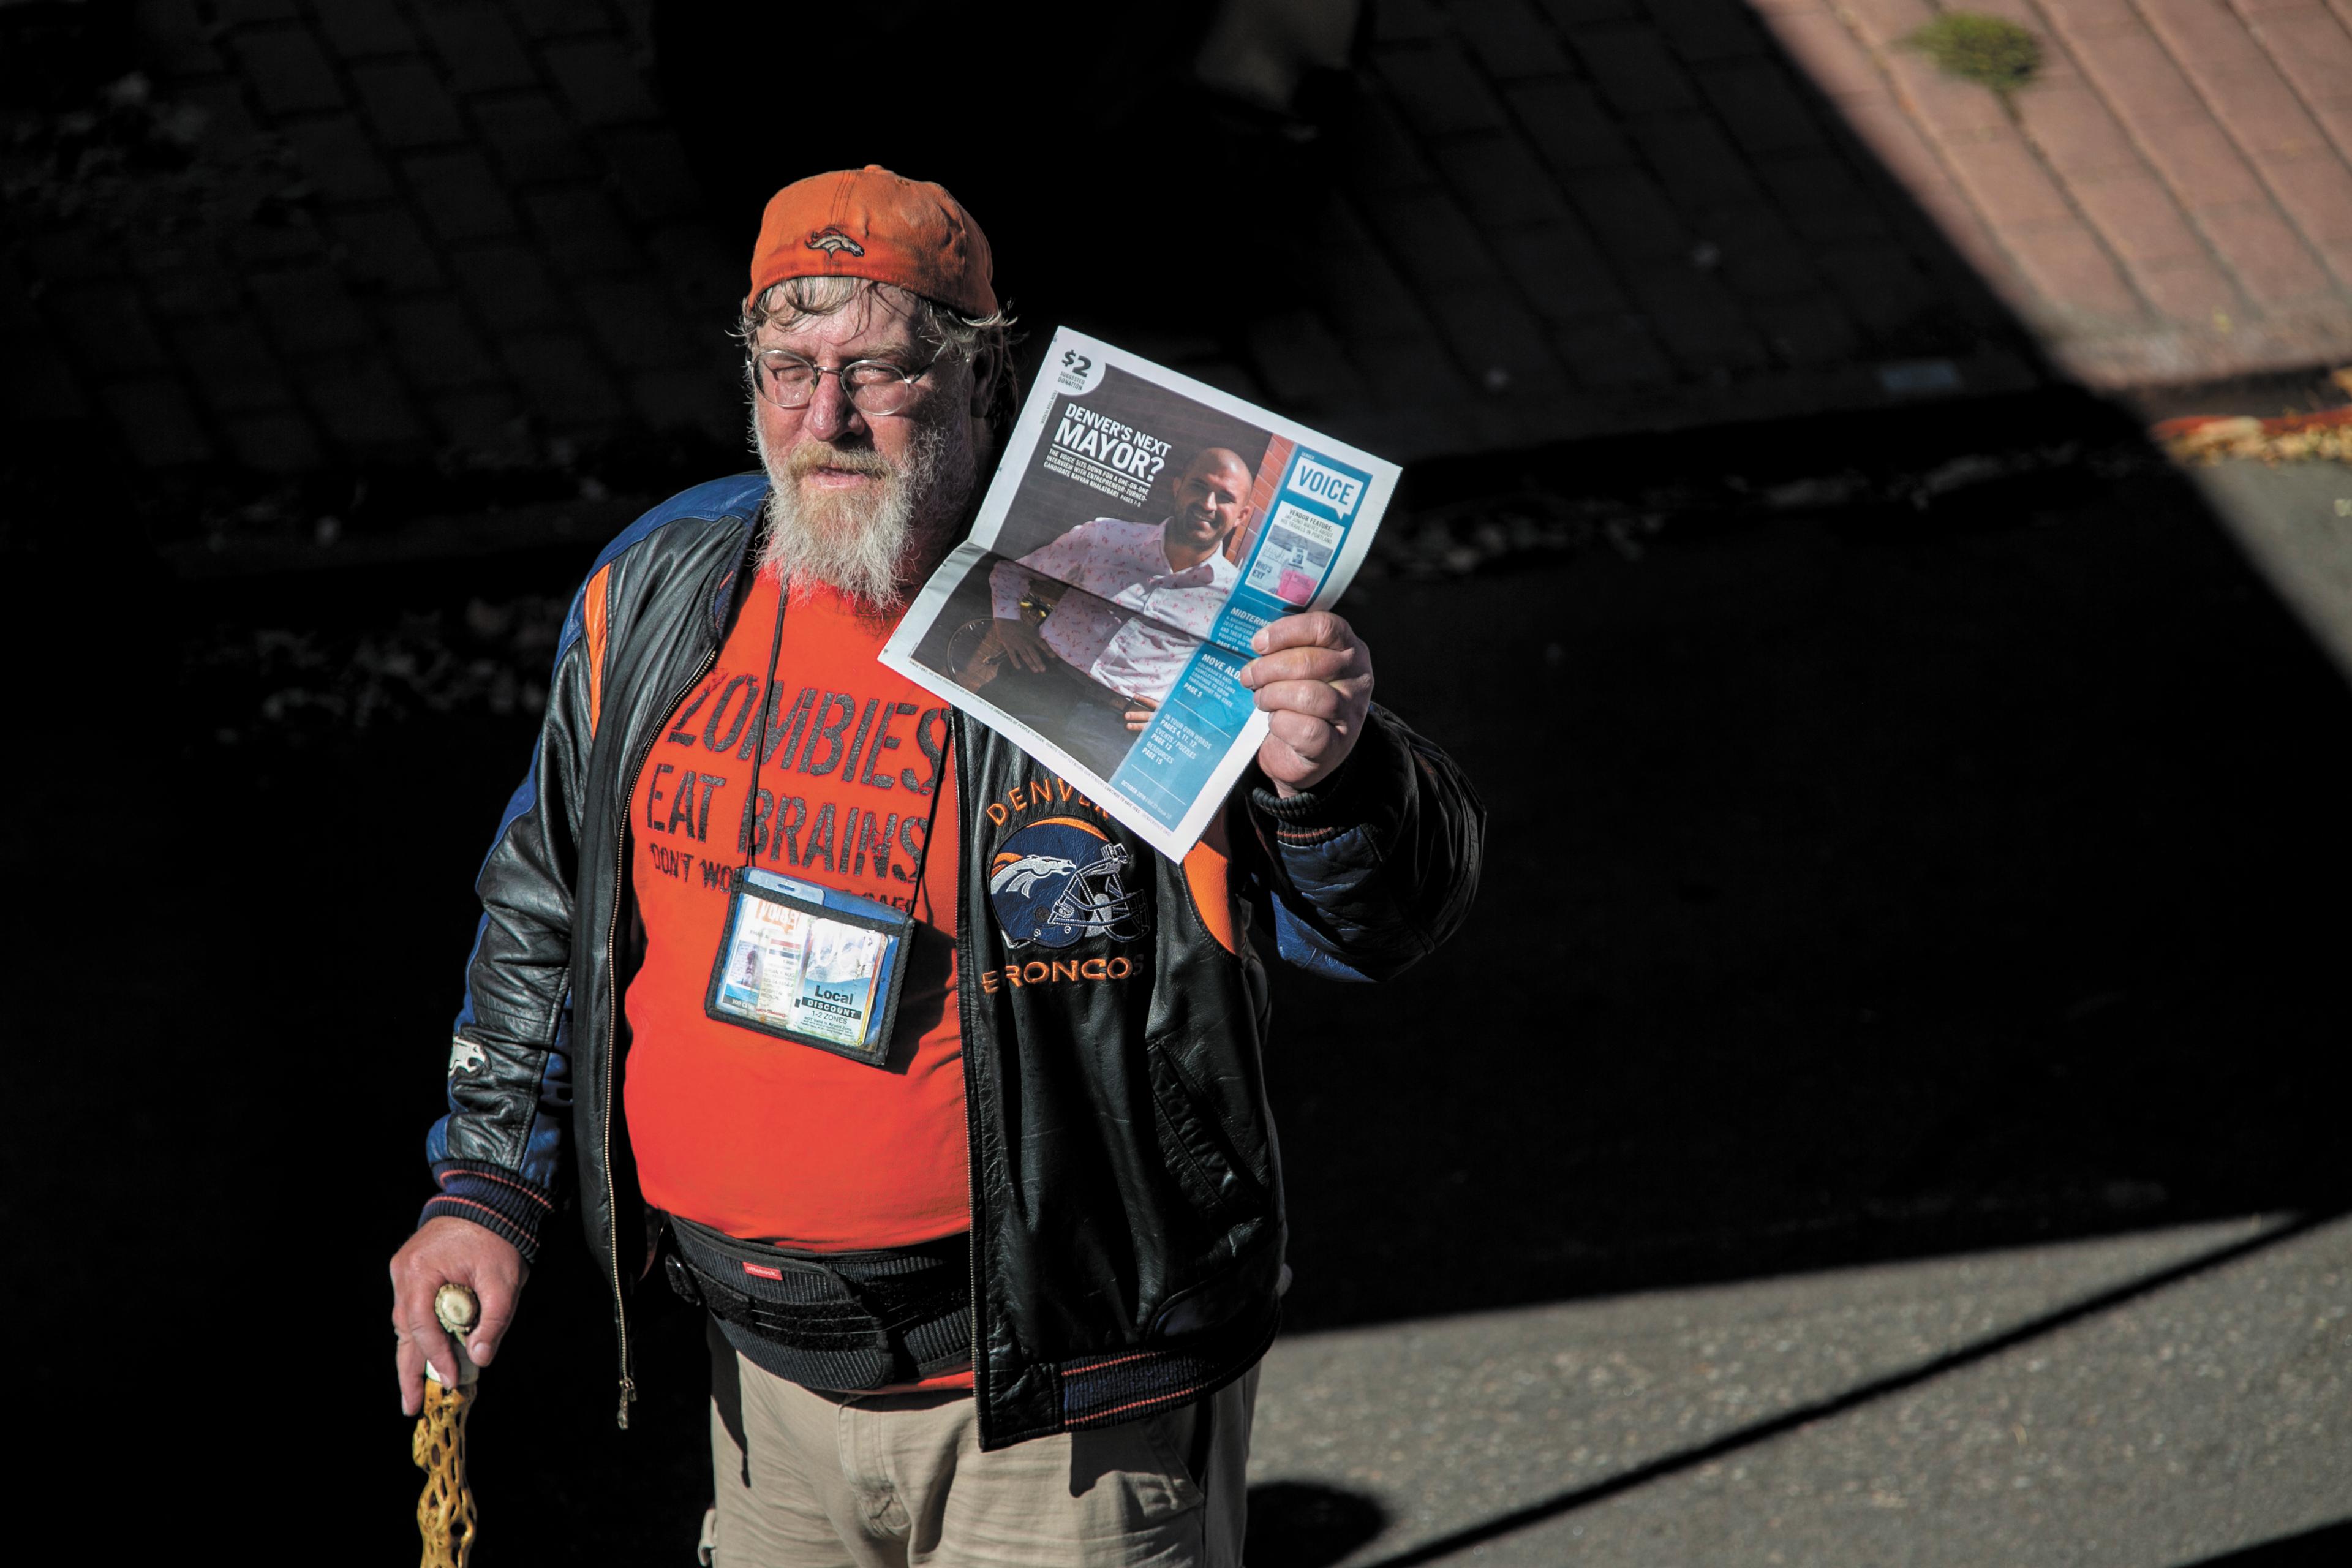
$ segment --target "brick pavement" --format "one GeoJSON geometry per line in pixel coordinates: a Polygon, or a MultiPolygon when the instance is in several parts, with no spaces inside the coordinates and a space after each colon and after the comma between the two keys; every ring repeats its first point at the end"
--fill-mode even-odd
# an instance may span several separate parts
{"type": "MultiPolygon", "coordinates": [[[[2040,36],[2047,66],[2012,101],[1943,76],[1903,40],[1936,10],[1921,0],[1373,0],[1351,99],[1315,153],[1328,178],[1302,203],[1315,236],[1298,297],[1213,339],[1134,323],[1129,341],[1400,458],[2021,387],[2057,373],[2110,386],[2303,365],[2352,355],[2352,0],[1974,0],[2040,36]]],[[[682,426],[731,445],[740,423],[722,321],[738,276],[650,87],[649,0],[134,0],[145,91],[104,111],[147,150],[62,188],[16,184],[0,335],[13,413],[116,419],[136,462],[287,474],[373,464],[523,464],[631,432],[682,426]]]]}

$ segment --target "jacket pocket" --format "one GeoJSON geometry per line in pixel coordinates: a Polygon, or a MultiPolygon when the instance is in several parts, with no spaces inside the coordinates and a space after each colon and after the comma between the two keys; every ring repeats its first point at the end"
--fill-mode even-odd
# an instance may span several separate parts
{"type": "Polygon", "coordinates": [[[1171,1054],[1156,1045],[1147,1044],[1146,1054],[1154,1103],[1154,1120],[1165,1163],[1196,1210],[1217,1226],[1227,1226],[1261,1216],[1268,1206],[1265,1188],[1240,1160],[1215,1113],[1205,1105],[1171,1054]]]}

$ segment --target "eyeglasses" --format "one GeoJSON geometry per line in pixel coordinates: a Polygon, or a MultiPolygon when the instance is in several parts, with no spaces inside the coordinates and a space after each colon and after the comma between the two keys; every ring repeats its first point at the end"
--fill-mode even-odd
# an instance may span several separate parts
{"type": "Polygon", "coordinates": [[[770,349],[753,354],[750,367],[759,395],[779,407],[794,410],[809,405],[821,377],[835,375],[846,396],[860,412],[877,416],[892,416],[903,410],[913,395],[914,384],[937,363],[937,357],[914,370],[883,360],[858,360],[830,370],[784,351],[770,349]]]}

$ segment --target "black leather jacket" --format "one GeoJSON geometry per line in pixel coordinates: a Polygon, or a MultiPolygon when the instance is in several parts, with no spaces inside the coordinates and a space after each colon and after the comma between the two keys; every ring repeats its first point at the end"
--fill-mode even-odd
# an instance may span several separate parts
{"type": "MultiPolygon", "coordinates": [[[[1185,875],[994,731],[953,714],[961,821],[959,984],[971,1150],[973,1367],[983,1447],[1147,1414],[1211,1391],[1253,1365],[1275,1332],[1286,1237],[1279,1163],[1260,1068],[1267,1011],[1261,948],[1336,978],[1378,979],[1419,958],[1460,923],[1476,883],[1484,810],[1452,763],[1378,708],[1348,763],[1321,790],[1286,800],[1244,784],[1229,816],[1242,926],[1202,913],[1185,875]],[[1132,858],[1133,941],[1095,935],[1049,955],[1009,950],[977,867],[1047,800],[1055,815],[1082,810],[1132,858]]],[[[648,513],[606,547],[566,620],[530,772],[509,802],[477,883],[484,907],[449,1063],[449,1109],[428,1140],[439,1192],[425,1209],[475,1219],[532,1252],[559,1202],[568,1142],[586,1237],[610,1286],[619,1342],[622,1426],[631,1399],[630,1295],[652,1262],[653,1226],[638,1194],[618,1096],[632,900],[626,802],[665,718],[716,660],[747,586],[746,550],[766,483],[751,475],[695,488],[648,513]]]]}

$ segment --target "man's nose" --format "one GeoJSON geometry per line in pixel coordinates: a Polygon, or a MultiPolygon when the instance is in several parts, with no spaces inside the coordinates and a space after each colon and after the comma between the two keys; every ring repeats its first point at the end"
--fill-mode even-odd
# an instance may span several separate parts
{"type": "Polygon", "coordinates": [[[818,375],[803,416],[803,432],[819,439],[836,441],[843,434],[855,430],[862,433],[865,428],[863,417],[849,397],[839,374],[818,375]]]}

